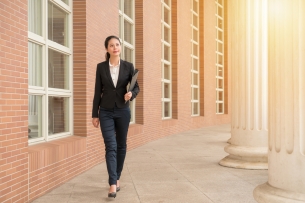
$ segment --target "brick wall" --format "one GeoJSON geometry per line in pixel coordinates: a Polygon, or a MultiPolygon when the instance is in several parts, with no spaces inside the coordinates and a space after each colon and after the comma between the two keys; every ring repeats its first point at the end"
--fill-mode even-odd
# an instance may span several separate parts
{"type": "Polygon", "coordinates": [[[177,26],[178,24],[177,31],[178,35],[177,36],[177,69],[178,69],[177,73],[178,89],[177,87],[178,103],[178,116],[179,122],[177,131],[184,131],[193,128],[191,122],[190,124],[192,110],[191,99],[192,98],[191,89],[192,77],[191,72],[192,64],[191,57],[192,47],[191,43],[192,33],[191,27],[192,21],[191,7],[192,1],[188,0],[186,1],[178,1],[178,14],[177,12],[178,17],[177,26]]]}
{"type": "MultiPolygon", "coordinates": [[[[137,68],[141,68],[143,73],[143,82],[140,86],[141,90],[140,94],[144,97],[143,102],[143,109],[144,118],[143,122],[144,126],[145,136],[141,135],[136,138],[133,144],[140,144],[154,140],[161,136],[160,133],[160,129],[159,129],[162,125],[161,116],[162,118],[161,105],[161,98],[162,94],[161,89],[161,45],[161,1],[143,1],[143,13],[145,14],[149,13],[148,17],[143,17],[143,66],[137,68]]],[[[129,136],[129,141],[131,138],[129,136]]]]}
{"type": "MultiPolygon", "coordinates": [[[[172,57],[171,55],[172,61],[172,111],[172,118],[174,119],[178,119],[178,115],[181,113],[178,110],[178,105],[179,101],[178,100],[181,92],[180,91],[178,87],[179,82],[178,71],[179,73],[178,58],[179,54],[178,47],[179,47],[178,42],[178,15],[177,0],[172,0],[171,3],[171,30],[172,32],[171,37],[172,57]]],[[[184,29],[181,34],[185,34],[185,29],[184,29]]],[[[185,77],[183,78],[188,78],[186,77],[185,77]]],[[[180,17],[179,20],[181,19],[180,17]]]]}
{"type": "Polygon", "coordinates": [[[4,203],[15,202],[25,202],[28,198],[28,155],[27,151],[28,141],[28,68],[27,21],[27,0],[14,1],[4,0],[0,2],[0,92],[0,202],[4,203]]]}
{"type": "Polygon", "coordinates": [[[86,21],[86,15],[87,11],[86,6],[87,1],[79,0],[74,0],[73,3],[73,64],[73,100],[74,104],[73,108],[74,124],[74,135],[81,136],[86,136],[87,124],[87,120],[86,109],[83,107],[86,106],[86,97],[83,96],[86,95],[86,73],[87,65],[86,58],[87,60],[86,49],[87,51],[86,42],[87,35],[86,28],[87,28],[86,21]]]}

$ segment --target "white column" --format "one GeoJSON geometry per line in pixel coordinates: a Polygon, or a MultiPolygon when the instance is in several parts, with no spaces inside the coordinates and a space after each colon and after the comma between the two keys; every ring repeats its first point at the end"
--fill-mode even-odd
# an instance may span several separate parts
{"type": "Polygon", "coordinates": [[[232,94],[232,107],[231,134],[230,145],[226,146],[225,151],[230,154],[219,162],[219,164],[228,167],[248,169],[267,169],[267,165],[268,121],[268,94],[268,62],[267,58],[268,53],[267,32],[267,0],[228,0],[229,24],[229,36],[231,40],[230,49],[230,61],[232,76],[232,84],[231,88],[232,94]]]}
{"type": "Polygon", "coordinates": [[[258,202],[279,203],[294,203],[305,202],[305,38],[305,0],[269,0],[268,11],[269,9],[269,95],[269,138],[268,155],[269,159],[268,182],[257,187],[254,191],[254,197],[258,202]]]}

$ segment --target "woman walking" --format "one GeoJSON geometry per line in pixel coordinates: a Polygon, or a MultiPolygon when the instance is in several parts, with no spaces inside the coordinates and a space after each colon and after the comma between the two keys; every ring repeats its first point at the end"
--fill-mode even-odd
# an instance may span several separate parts
{"type": "Polygon", "coordinates": [[[127,86],[131,81],[134,71],[134,67],[132,63],[120,59],[121,46],[120,39],[115,36],[110,36],[106,38],[104,45],[107,51],[106,56],[106,61],[97,64],[95,87],[92,112],[92,123],[97,129],[100,124],[101,131],[104,141],[106,153],[106,161],[109,178],[108,182],[110,186],[109,190],[108,197],[116,198],[116,192],[120,190],[120,183],[119,181],[123,167],[126,154],[126,146],[127,134],[131,115],[130,114],[129,101],[132,101],[136,97],[140,90],[137,81],[132,91],[127,92],[127,86]]]}

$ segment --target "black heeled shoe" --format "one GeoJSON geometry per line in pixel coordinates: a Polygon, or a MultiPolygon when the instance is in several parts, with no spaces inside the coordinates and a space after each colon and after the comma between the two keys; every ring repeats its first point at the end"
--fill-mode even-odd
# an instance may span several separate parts
{"type": "Polygon", "coordinates": [[[116,192],[111,192],[113,193],[108,193],[108,197],[111,198],[113,197],[114,199],[116,196],[116,192]]]}
{"type": "Polygon", "coordinates": [[[116,190],[116,192],[120,191],[120,187],[117,187],[116,190]]]}

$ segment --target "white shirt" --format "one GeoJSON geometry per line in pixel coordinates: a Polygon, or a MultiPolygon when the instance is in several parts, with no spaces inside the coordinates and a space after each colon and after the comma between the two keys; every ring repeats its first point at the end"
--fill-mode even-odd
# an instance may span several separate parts
{"type": "Polygon", "coordinates": [[[116,88],[119,73],[120,65],[120,60],[118,64],[119,65],[113,66],[110,62],[109,60],[109,66],[112,79],[114,85],[116,88]]]}

